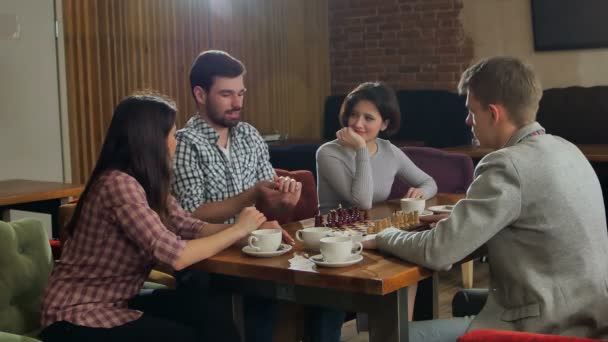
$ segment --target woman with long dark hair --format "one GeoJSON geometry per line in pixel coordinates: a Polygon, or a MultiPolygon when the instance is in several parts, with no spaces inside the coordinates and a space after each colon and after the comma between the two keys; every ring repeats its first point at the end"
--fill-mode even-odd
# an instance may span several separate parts
{"type": "Polygon", "coordinates": [[[153,264],[160,262],[179,270],[214,255],[246,236],[267,219],[253,207],[244,208],[234,225],[209,224],[192,217],[181,209],[169,192],[171,161],[175,147],[175,124],[176,110],[172,102],[155,95],[133,95],[124,99],[116,108],[96,165],[67,227],[69,236],[62,253],[61,259],[56,263],[43,300],[42,325],[44,329],[41,335],[45,341],[107,341],[128,340],[165,341],[171,339],[178,341],[190,341],[201,338],[201,329],[188,326],[188,317],[178,304],[188,300],[169,290],[159,295],[143,297],[138,293],[153,264]]]}

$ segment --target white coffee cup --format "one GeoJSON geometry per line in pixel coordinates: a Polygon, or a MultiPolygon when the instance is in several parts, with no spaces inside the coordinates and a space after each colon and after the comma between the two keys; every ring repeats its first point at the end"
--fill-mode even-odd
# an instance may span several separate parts
{"type": "Polygon", "coordinates": [[[320,250],[324,260],[328,262],[343,262],[348,260],[352,255],[356,255],[361,253],[363,249],[361,242],[354,243],[350,237],[338,236],[333,237],[325,237],[320,240],[320,250]],[[354,252],[353,250],[353,246],[356,246],[354,252]]]}
{"type": "Polygon", "coordinates": [[[346,231],[342,231],[332,232],[331,236],[340,236],[347,237],[351,238],[351,239],[353,243],[353,249],[357,247],[357,243],[362,241],[363,239],[363,233],[359,231],[348,230],[346,231]]]}
{"type": "Polygon", "coordinates": [[[277,229],[260,229],[252,232],[248,240],[248,245],[252,248],[259,252],[270,252],[277,251],[281,243],[282,239],[282,234],[281,230],[277,229]]]}
{"type": "Polygon", "coordinates": [[[305,247],[309,249],[315,250],[319,250],[319,244],[321,239],[325,237],[331,236],[332,229],[325,227],[314,227],[310,228],[299,229],[296,233],[296,239],[304,243],[305,247]]]}
{"type": "Polygon", "coordinates": [[[418,214],[422,214],[424,212],[426,203],[427,202],[423,199],[409,198],[402,198],[400,202],[403,213],[409,213],[415,211],[419,212],[418,213],[418,214]]]}

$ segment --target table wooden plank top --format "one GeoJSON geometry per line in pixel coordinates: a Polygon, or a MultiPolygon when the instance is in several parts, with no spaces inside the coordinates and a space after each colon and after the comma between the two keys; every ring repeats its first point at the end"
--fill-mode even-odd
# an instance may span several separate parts
{"type": "MultiPolygon", "coordinates": [[[[577,146],[587,158],[591,162],[608,162],[608,144],[577,144],[577,146]]],[[[468,155],[474,159],[481,159],[487,154],[493,151],[493,149],[481,147],[476,147],[468,145],[460,146],[444,148],[442,150],[453,153],[459,153],[468,155]]]]}
{"type": "Polygon", "coordinates": [[[16,204],[27,203],[45,200],[58,199],[74,196],[79,196],[83,190],[84,187],[81,185],[57,182],[37,181],[18,179],[0,181],[0,206],[14,205],[16,204]]]}
{"type": "MultiPolygon", "coordinates": [[[[324,268],[316,266],[306,258],[317,253],[305,250],[301,242],[297,241],[293,250],[281,256],[270,258],[258,258],[245,255],[238,246],[232,247],[214,256],[195,265],[199,269],[209,272],[233,276],[278,282],[295,285],[328,288],[345,291],[377,295],[384,295],[419,281],[431,275],[432,271],[389,256],[383,255],[375,251],[365,251],[361,254],[365,257],[363,261],[351,266],[340,268],[324,268]]],[[[388,201],[377,205],[371,211],[371,219],[377,219],[387,217],[399,208],[399,201],[388,201]]],[[[442,204],[455,204],[464,194],[439,194],[434,198],[427,201],[427,206],[442,204]]],[[[312,218],[283,226],[293,237],[298,229],[315,226],[312,218]]]]}

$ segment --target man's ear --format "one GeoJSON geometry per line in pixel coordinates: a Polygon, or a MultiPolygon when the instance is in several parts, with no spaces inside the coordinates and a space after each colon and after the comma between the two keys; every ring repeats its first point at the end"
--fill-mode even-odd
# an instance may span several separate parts
{"type": "Polygon", "coordinates": [[[193,89],[193,92],[195,100],[199,105],[205,105],[206,101],[207,94],[203,88],[199,86],[195,86],[193,89]]]}
{"type": "Polygon", "coordinates": [[[495,124],[506,119],[506,110],[503,105],[497,104],[492,104],[488,105],[491,116],[492,122],[493,123],[495,124]]]}

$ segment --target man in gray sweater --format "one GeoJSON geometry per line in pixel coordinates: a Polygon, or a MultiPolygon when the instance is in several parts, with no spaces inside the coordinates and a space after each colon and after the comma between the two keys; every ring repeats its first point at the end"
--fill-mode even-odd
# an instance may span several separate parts
{"type": "Polygon", "coordinates": [[[458,202],[449,217],[438,222],[435,228],[424,232],[405,232],[395,229],[387,229],[366,243],[366,247],[378,249],[414,263],[436,270],[446,269],[483,245],[487,245],[490,271],[490,289],[486,304],[477,317],[410,323],[410,340],[454,341],[468,330],[486,328],[596,338],[608,338],[608,238],[601,188],[595,172],[585,157],[576,146],[559,137],[547,134],[535,120],[542,91],[539,81],[531,68],[515,58],[496,57],[481,61],[464,72],[459,85],[460,93],[467,93],[468,122],[481,145],[497,150],[483,157],[475,171],[475,177],[464,199],[458,202]]]}

